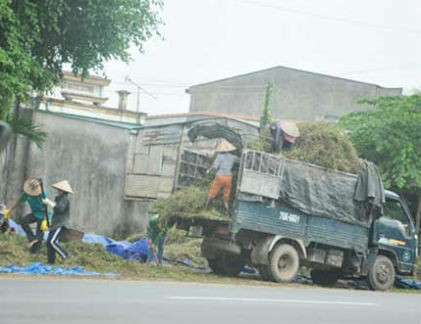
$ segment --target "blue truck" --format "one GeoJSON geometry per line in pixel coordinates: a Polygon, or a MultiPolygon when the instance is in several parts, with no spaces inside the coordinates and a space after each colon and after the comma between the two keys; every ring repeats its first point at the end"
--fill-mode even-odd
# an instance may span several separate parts
{"type": "Polygon", "coordinates": [[[238,275],[246,264],[258,269],[263,279],[278,282],[289,282],[294,279],[301,266],[309,269],[313,283],[324,285],[334,285],[338,279],[355,278],[366,278],[369,286],[373,290],[387,290],[393,286],[396,274],[412,274],[415,269],[416,259],[418,255],[418,241],[417,232],[407,205],[397,194],[389,191],[375,193],[382,195],[375,213],[374,199],[378,199],[371,193],[382,190],[381,182],[376,185],[357,175],[324,169],[318,166],[259,151],[244,150],[242,154],[237,183],[232,219],[205,225],[198,223],[190,228],[190,233],[198,234],[203,237],[201,249],[202,255],[206,258],[211,269],[216,273],[231,276],[238,275]],[[357,187],[366,186],[366,200],[358,198],[357,187]]]}

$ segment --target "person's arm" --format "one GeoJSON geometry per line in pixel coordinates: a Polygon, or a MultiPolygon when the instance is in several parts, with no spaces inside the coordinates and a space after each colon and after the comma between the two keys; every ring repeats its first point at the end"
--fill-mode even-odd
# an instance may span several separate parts
{"type": "Polygon", "coordinates": [[[58,214],[62,213],[68,208],[69,204],[69,199],[68,201],[67,197],[63,197],[65,198],[60,199],[58,203],[56,200],[55,205],[53,209],[54,213],[54,214],[58,214]]]}
{"type": "Polygon", "coordinates": [[[14,210],[18,207],[20,203],[26,201],[26,200],[23,194],[19,197],[19,198],[8,210],[8,216],[10,216],[14,210]]]}
{"type": "Polygon", "coordinates": [[[211,170],[214,170],[212,169],[218,170],[220,163],[220,155],[218,154],[213,162],[211,166],[207,171],[208,174],[211,170]]]}
{"type": "Polygon", "coordinates": [[[19,201],[18,199],[10,208],[9,211],[9,215],[12,214],[12,213],[18,206],[20,202],[19,201]]]}

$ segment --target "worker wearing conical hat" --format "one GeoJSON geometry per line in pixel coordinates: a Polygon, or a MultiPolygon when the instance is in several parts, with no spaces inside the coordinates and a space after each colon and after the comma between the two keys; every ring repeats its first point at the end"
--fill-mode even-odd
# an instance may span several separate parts
{"type": "Polygon", "coordinates": [[[5,216],[8,219],[12,213],[20,204],[27,203],[30,208],[30,213],[29,213],[21,218],[21,226],[25,233],[29,242],[30,252],[35,253],[40,249],[43,237],[43,233],[46,229],[47,218],[51,218],[51,213],[47,207],[53,207],[53,202],[48,197],[48,192],[44,190],[42,179],[35,177],[30,177],[23,183],[23,192],[17,201],[13,204],[11,208],[6,211],[5,216]],[[31,223],[36,223],[36,231],[35,235],[30,226],[31,223]]]}
{"type": "Polygon", "coordinates": [[[70,204],[68,196],[69,194],[73,194],[73,191],[68,181],[66,180],[62,180],[50,186],[57,190],[57,194],[54,200],[55,205],[53,211],[53,216],[47,241],[47,256],[49,264],[55,264],[56,254],[58,253],[62,259],[66,259],[68,255],[67,251],[59,244],[61,234],[69,224],[70,212],[70,204]]]}
{"type": "Polygon", "coordinates": [[[219,143],[216,148],[217,156],[212,166],[212,168],[216,170],[216,174],[209,191],[205,204],[205,208],[207,209],[212,200],[215,198],[220,190],[223,189],[223,198],[225,213],[229,215],[229,201],[231,192],[232,176],[232,170],[234,165],[239,162],[239,158],[230,152],[234,151],[237,148],[223,138],[219,143]]]}
{"type": "Polygon", "coordinates": [[[279,153],[283,150],[287,150],[291,148],[295,142],[296,138],[300,136],[299,130],[297,126],[294,122],[288,121],[282,121],[278,120],[271,123],[270,128],[272,138],[271,142],[272,152],[279,153]]]}

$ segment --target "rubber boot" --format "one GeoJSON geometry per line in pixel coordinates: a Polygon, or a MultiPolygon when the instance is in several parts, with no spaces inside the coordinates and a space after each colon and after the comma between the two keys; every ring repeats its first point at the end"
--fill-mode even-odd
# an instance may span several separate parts
{"type": "Polygon", "coordinates": [[[229,212],[229,205],[228,201],[225,201],[223,202],[224,206],[224,211],[225,215],[229,216],[230,215],[229,212]]]}
{"type": "Polygon", "coordinates": [[[210,204],[212,200],[212,198],[208,197],[206,199],[204,208],[207,210],[208,209],[210,204]]]}

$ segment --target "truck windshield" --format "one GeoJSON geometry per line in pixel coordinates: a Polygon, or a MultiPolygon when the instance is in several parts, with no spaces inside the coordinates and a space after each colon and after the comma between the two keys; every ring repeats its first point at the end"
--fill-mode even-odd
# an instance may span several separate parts
{"type": "Polygon", "coordinates": [[[408,218],[402,205],[398,200],[388,199],[386,199],[386,202],[384,206],[384,217],[395,220],[397,223],[402,232],[405,236],[409,236],[410,234],[409,230],[410,230],[408,218]]]}

